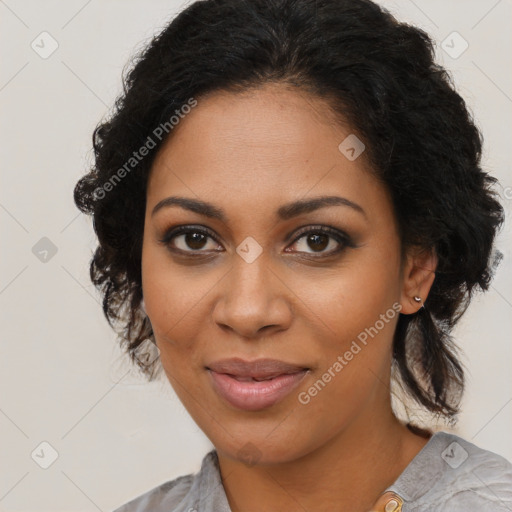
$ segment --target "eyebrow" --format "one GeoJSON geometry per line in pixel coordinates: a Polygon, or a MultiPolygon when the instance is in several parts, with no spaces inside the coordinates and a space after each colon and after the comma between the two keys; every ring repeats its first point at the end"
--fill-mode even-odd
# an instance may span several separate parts
{"type": "MultiPolygon", "coordinates": [[[[337,196],[320,196],[315,198],[300,200],[285,204],[278,208],[277,212],[277,217],[282,220],[287,220],[305,213],[309,213],[322,208],[333,206],[343,206],[348,207],[360,213],[366,218],[366,214],[364,210],[361,206],[346,198],[337,196]]],[[[210,203],[200,200],[191,198],[176,196],[170,196],[158,202],[152,211],[151,216],[154,216],[159,210],[169,207],[180,207],[206,217],[219,220],[225,223],[228,223],[228,218],[224,210],[210,203]]]]}

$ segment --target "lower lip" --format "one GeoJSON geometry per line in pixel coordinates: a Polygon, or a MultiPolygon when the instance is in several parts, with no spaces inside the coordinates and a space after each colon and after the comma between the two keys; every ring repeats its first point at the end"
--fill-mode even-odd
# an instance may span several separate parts
{"type": "Polygon", "coordinates": [[[217,393],[229,403],[233,406],[240,409],[251,411],[261,410],[270,407],[283,399],[293,391],[299,384],[306,374],[306,370],[291,374],[284,374],[268,380],[260,381],[240,381],[229,375],[216,372],[209,370],[213,382],[213,386],[217,393]]]}

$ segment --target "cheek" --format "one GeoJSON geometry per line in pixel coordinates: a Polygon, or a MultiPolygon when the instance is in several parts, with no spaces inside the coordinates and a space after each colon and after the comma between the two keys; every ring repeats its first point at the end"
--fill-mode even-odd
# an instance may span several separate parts
{"type": "Polygon", "coordinates": [[[189,277],[186,271],[177,269],[166,255],[162,256],[161,251],[150,249],[143,250],[142,267],[142,285],[146,311],[151,323],[159,351],[162,366],[178,396],[186,402],[187,396],[184,390],[195,384],[192,372],[198,355],[194,342],[198,338],[198,334],[204,314],[200,312],[202,298],[208,288],[205,283],[198,279],[189,277]]]}
{"type": "Polygon", "coordinates": [[[356,255],[341,268],[309,289],[309,309],[317,314],[309,316],[315,318],[317,353],[321,354],[318,369],[307,384],[305,400],[312,399],[307,407],[319,414],[325,409],[352,411],[356,409],[387,381],[391,358],[392,339],[399,313],[399,258],[390,251],[378,253],[371,248],[356,255]]]}
{"type": "Polygon", "coordinates": [[[178,267],[165,252],[158,249],[148,248],[143,250],[142,267],[142,284],[146,310],[152,324],[155,334],[161,341],[175,345],[178,340],[186,345],[186,340],[191,338],[195,330],[201,325],[200,318],[204,319],[204,313],[201,309],[203,300],[214,283],[212,277],[206,273],[198,277],[198,268],[182,266],[178,267]]]}
{"type": "Polygon", "coordinates": [[[319,328],[335,341],[336,350],[342,349],[344,345],[378,322],[378,331],[382,330],[384,336],[393,335],[389,320],[395,317],[400,297],[399,274],[399,262],[394,254],[380,254],[376,258],[371,249],[354,255],[344,265],[314,280],[309,277],[303,277],[302,289],[307,291],[304,295],[304,302],[313,313],[319,328]],[[388,313],[387,322],[382,326],[381,315],[388,313]]]}

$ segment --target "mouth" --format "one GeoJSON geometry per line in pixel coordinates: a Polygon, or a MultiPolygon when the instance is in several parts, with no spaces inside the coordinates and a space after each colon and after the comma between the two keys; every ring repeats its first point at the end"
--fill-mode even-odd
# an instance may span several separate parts
{"type": "Polygon", "coordinates": [[[268,408],[284,399],[298,386],[310,369],[302,366],[271,359],[261,359],[250,362],[236,358],[217,361],[205,366],[211,378],[212,386],[219,396],[235,408],[250,411],[255,411],[268,408]]]}

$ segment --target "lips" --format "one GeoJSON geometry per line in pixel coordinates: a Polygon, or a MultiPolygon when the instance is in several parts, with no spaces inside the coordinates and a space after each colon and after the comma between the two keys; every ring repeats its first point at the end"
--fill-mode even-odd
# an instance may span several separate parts
{"type": "Polygon", "coordinates": [[[209,372],[214,390],[231,405],[239,409],[254,411],[267,408],[282,400],[296,388],[307,373],[309,368],[273,359],[260,359],[253,361],[246,361],[239,358],[233,358],[216,361],[207,365],[206,368],[209,372]]]}

